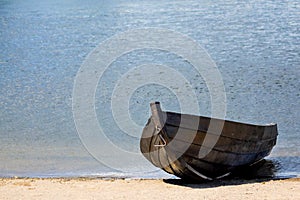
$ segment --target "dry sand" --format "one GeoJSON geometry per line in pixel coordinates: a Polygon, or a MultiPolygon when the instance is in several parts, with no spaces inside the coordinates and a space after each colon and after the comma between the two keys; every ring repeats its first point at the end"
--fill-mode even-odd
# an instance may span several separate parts
{"type": "Polygon", "coordinates": [[[76,178],[72,179],[32,179],[4,178],[0,180],[0,199],[7,199],[11,200],[16,199],[92,199],[157,199],[181,199],[179,200],[188,199],[239,199],[257,199],[261,200],[266,199],[294,199],[292,200],[300,199],[300,178],[281,180],[260,181],[248,180],[225,180],[208,183],[194,184],[183,183],[179,180],[121,180],[123,179],[112,180],[76,178]]]}

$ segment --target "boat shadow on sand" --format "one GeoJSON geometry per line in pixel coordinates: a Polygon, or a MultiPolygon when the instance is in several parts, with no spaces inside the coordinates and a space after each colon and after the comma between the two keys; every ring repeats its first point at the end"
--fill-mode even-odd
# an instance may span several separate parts
{"type": "Polygon", "coordinates": [[[186,179],[164,179],[163,181],[168,184],[176,185],[193,188],[208,188],[232,185],[239,185],[253,183],[257,183],[269,181],[278,179],[282,179],[283,178],[276,177],[275,174],[281,167],[280,168],[280,163],[276,161],[268,160],[265,159],[261,161],[258,165],[250,167],[244,167],[234,172],[229,176],[225,177],[221,179],[210,181],[202,181],[202,182],[186,179]]]}

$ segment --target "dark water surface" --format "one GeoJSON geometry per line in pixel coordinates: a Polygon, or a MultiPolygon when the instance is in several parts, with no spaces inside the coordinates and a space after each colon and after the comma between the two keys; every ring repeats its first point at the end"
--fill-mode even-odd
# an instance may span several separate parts
{"type": "MultiPolygon", "coordinates": [[[[278,142],[269,159],[281,165],[277,176],[299,176],[300,172],[300,80],[300,2],[295,0],[264,1],[250,0],[241,2],[232,0],[214,1],[146,1],[133,0],[107,1],[52,1],[46,2],[34,0],[25,1],[17,0],[0,0],[0,176],[101,176],[159,177],[169,177],[165,173],[155,169],[146,160],[143,165],[124,164],[124,172],[117,171],[100,163],[90,155],[81,142],[77,133],[72,112],[72,95],[75,77],[86,56],[100,43],[114,35],[135,28],[156,27],[174,30],[192,38],[205,48],[216,63],[223,78],[227,100],[226,118],[234,120],[261,124],[273,122],[278,123],[279,136],[278,142]],[[152,172],[144,174],[145,169],[152,172]]],[[[200,113],[204,115],[210,115],[210,96],[203,78],[192,71],[189,63],[171,53],[148,49],[130,52],[115,60],[100,81],[96,93],[96,110],[98,118],[111,142],[127,151],[139,152],[139,139],[141,131],[128,135],[122,133],[114,121],[109,107],[112,92],[118,80],[132,67],[148,63],[162,64],[174,67],[190,81],[199,101],[200,113]]],[[[166,110],[180,111],[179,104],[172,90],[153,84],[136,89],[129,101],[130,116],[141,127],[145,124],[149,115],[149,101],[160,100],[166,110]]],[[[137,79],[144,76],[136,74],[137,79]]]]}

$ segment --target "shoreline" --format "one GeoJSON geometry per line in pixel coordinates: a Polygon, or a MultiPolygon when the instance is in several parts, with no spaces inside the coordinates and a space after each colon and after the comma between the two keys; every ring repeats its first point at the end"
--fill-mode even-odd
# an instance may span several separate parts
{"type": "Polygon", "coordinates": [[[219,180],[210,182],[198,183],[188,183],[178,179],[108,179],[77,177],[79,178],[0,178],[0,199],[48,199],[52,198],[59,199],[149,199],[153,197],[163,199],[180,199],[184,198],[195,199],[260,199],[296,199],[300,198],[300,178],[295,178],[270,180],[262,179],[249,180],[239,179],[219,180]]]}

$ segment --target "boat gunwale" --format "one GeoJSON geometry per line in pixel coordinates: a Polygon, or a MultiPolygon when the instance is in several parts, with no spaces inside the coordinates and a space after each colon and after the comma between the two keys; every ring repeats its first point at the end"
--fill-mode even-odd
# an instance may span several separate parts
{"type": "Polygon", "coordinates": [[[178,115],[182,115],[192,117],[203,118],[211,120],[222,121],[225,123],[226,122],[237,124],[247,125],[253,127],[273,127],[277,126],[277,123],[258,124],[250,123],[240,122],[235,120],[227,119],[222,119],[211,117],[199,115],[188,114],[184,113],[180,113],[169,111],[161,111],[167,114],[178,115]]]}

